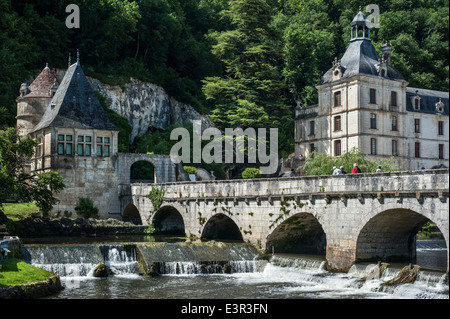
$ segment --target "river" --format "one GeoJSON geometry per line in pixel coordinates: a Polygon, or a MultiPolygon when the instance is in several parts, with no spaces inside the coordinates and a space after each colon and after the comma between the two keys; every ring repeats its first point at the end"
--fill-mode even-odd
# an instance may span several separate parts
{"type": "Polygon", "coordinates": [[[325,268],[325,261],[323,257],[299,255],[276,254],[268,261],[251,258],[251,253],[232,247],[231,254],[237,256],[229,264],[229,268],[226,272],[224,266],[212,263],[206,267],[198,262],[186,260],[168,261],[160,265],[161,276],[153,277],[140,276],[135,251],[116,243],[101,244],[101,254],[98,245],[84,245],[64,244],[61,240],[58,245],[48,243],[37,245],[25,242],[24,246],[29,255],[28,261],[37,266],[53,271],[61,276],[62,283],[65,289],[48,299],[214,299],[381,299],[449,299],[448,281],[442,267],[446,267],[446,251],[445,242],[417,242],[418,264],[426,269],[419,272],[418,278],[414,283],[395,286],[383,286],[384,282],[395,277],[403,265],[391,265],[380,278],[365,280],[375,265],[367,263],[354,265],[348,273],[330,273],[325,268]],[[107,278],[95,278],[92,274],[96,265],[103,262],[115,273],[107,278]]]}

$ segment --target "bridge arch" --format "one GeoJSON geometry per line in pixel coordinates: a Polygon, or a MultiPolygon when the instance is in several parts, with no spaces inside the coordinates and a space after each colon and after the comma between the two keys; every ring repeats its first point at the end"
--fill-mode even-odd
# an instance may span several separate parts
{"type": "Polygon", "coordinates": [[[122,216],[122,220],[124,221],[133,223],[137,225],[142,225],[142,221],[140,213],[136,206],[132,203],[129,203],[125,208],[123,211],[122,216]]]}
{"type": "Polygon", "coordinates": [[[281,253],[297,253],[319,255],[325,256],[326,250],[326,234],[319,220],[311,213],[302,212],[291,216],[280,223],[277,226],[267,237],[266,244],[266,250],[281,253]]]}
{"type": "Polygon", "coordinates": [[[416,263],[416,234],[429,220],[435,223],[443,235],[446,243],[448,257],[448,231],[444,230],[438,220],[434,220],[433,213],[429,210],[425,209],[420,205],[416,205],[409,203],[409,205],[393,205],[389,208],[377,209],[361,223],[356,242],[356,261],[370,260],[371,261],[384,260],[388,262],[394,262],[398,261],[416,263]]]}
{"type": "Polygon", "coordinates": [[[218,213],[210,217],[203,228],[201,239],[208,240],[212,239],[216,240],[218,239],[222,240],[243,241],[243,237],[241,232],[235,221],[231,218],[222,213],[218,213]]]}
{"type": "Polygon", "coordinates": [[[157,233],[161,233],[175,235],[180,235],[185,236],[185,225],[183,217],[179,211],[175,206],[167,205],[162,207],[153,215],[152,220],[152,226],[156,229],[157,233]]]}

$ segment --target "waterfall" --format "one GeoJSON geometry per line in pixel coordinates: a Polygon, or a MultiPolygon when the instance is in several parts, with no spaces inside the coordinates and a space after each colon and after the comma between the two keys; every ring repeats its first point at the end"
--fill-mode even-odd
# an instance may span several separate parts
{"type": "Polygon", "coordinates": [[[149,265],[157,265],[159,274],[181,274],[185,275],[196,274],[237,273],[249,273],[261,270],[265,261],[255,259],[258,255],[255,249],[249,245],[243,244],[229,244],[213,242],[195,244],[177,243],[140,243],[124,245],[120,244],[86,245],[70,245],[50,246],[36,245],[24,246],[23,253],[27,262],[53,272],[62,277],[92,277],[95,267],[101,264],[105,264],[112,275],[129,276],[135,276],[139,274],[139,267],[137,259],[138,250],[143,261],[149,265]]]}
{"type": "Polygon", "coordinates": [[[159,264],[159,274],[178,275],[186,275],[209,274],[216,274],[247,273],[260,272],[266,262],[262,260],[230,260],[232,261],[214,262],[192,262],[185,261],[163,262],[159,264]]]}
{"type": "Polygon", "coordinates": [[[276,266],[282,267],[286,267],[302,269],[310,270],[323,271],[326,263],[325,260],[318,259],[314,258],[296,257],[287,256],[279,255],[275,255],[270,259],[270,263],[276,266]]]}
{"type": "Polygon", "coordinates": [[[23,246],[22,255],[25,261],[37,267],[53,272],[62,277],[91,277],[96,266],[100,264],[106,264],[111,271],[115,275],[133,274],[137,273],[137,265],[135,249],[127,249],[122,245],[72,245],[50,246],[36,246],[23,246]]]}
{"type": "Polygon", "coordinates": [[[103,253],[104,261],[105,265],[111,270],[114,275],[123,275],[138,274],[138,264],[136,256],[136,248],[132,246],[117,245],[104,245],[99,248],[103,253]]]}
{"type": "Polygon", "coordinates": [[[23,247],[22,254],[25,261],[37,267],[53,272],[62,277],[78,277],[91,276],[94,268],[99,264],[103,263],[103,258],[98,246],[66,245],[68,246],[37,246],[23,247]]]}

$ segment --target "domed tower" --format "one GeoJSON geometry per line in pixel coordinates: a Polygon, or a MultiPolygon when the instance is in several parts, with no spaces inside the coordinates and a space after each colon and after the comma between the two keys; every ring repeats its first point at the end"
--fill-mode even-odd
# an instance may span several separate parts
{"type": "Polygon", "coordinates": [[[359,11],[357,14],[354,18],[350,25],[351,27],[351,40],[349,41],[362,40],[371,40],[370,37],[370,27],[366,17],[361,10],[360,6],[359,11]]]}
{"type": "Polygon", "coordinates": [[[408,83],[403,77],[391,64],[391,45],[386,43],[382,48],[382,53],[380,57],[371,40],[371,24],[360,9],[350,24],[351,37],[346,50],[341,57],[335,57],[334,61],[330,61],[330,68],[322,77],[316,87],[318,91],[318,104],[304,107],[300,111],[296,119],[296,155],[301,154],[307,157],[313,152],[322,153],[338,157],[357,148],[374,160],[395,156],[399,166],[403,167],[408,153],[405,136],[405,104],[406,90],[408,83]]]}
{"type": "Polygon", "coordinates": [[[55,74],[47,65],[30,85],[23,83],[20,89],[20,96],[16,99],[17,103],[17,128],[19,135],[26,136],[40,121],[56,91],[59,85],[55,74]]]}

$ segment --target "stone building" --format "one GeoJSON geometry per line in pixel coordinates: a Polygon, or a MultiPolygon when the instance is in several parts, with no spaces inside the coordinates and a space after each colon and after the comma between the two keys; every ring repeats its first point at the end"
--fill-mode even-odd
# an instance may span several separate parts
{"type": "Polygon", "coordinates": [[[351,37],[349,46],[340,60],[335,58],[330,69],[324,74],[316,87],[318,91],[318,104],[303,107],[298,105],[296,111],[295,136],[295,149],[296,159],[301,154],[304,158],[309,156],[313,151],[338,156],[356,147],[373,159],[385,158],[395,156],[401,169],[414,170],[441,165],[449,166],[449,93],[408,87],[408,82],[391,64],[391,44],[387,43],[382,46],[382,56],[379,56],[371,41],[369,24],[361,10],[351,22],[351,37]]]}
{"type": "Polygon", "coordinates": [[[94,205],[99,208],[100,218],[123,218],[124,208],[120,206],[120,196],[123,184],[130,184],[130,176],[131,166],[138,161],[149,161],[154,167],[154,182],[176,181],[176,168],[169,156],[137,154],[118,154],[118,138],[119,130],[109,119],[85,76],[78,59],[76,63],[70,65],[60,84],[56,75],[47,65],[30,85],[23,84],[18,99],[17,128],[20,135],[29,135],[39,142],[31,162],[31,171],[38,172],[50,170],[60,172],[67,188],[58,196],[60,203],[54,207],[55,211],[66,211],[73,212],[79,197],[88,197],[94,200],[94,205]]]}

